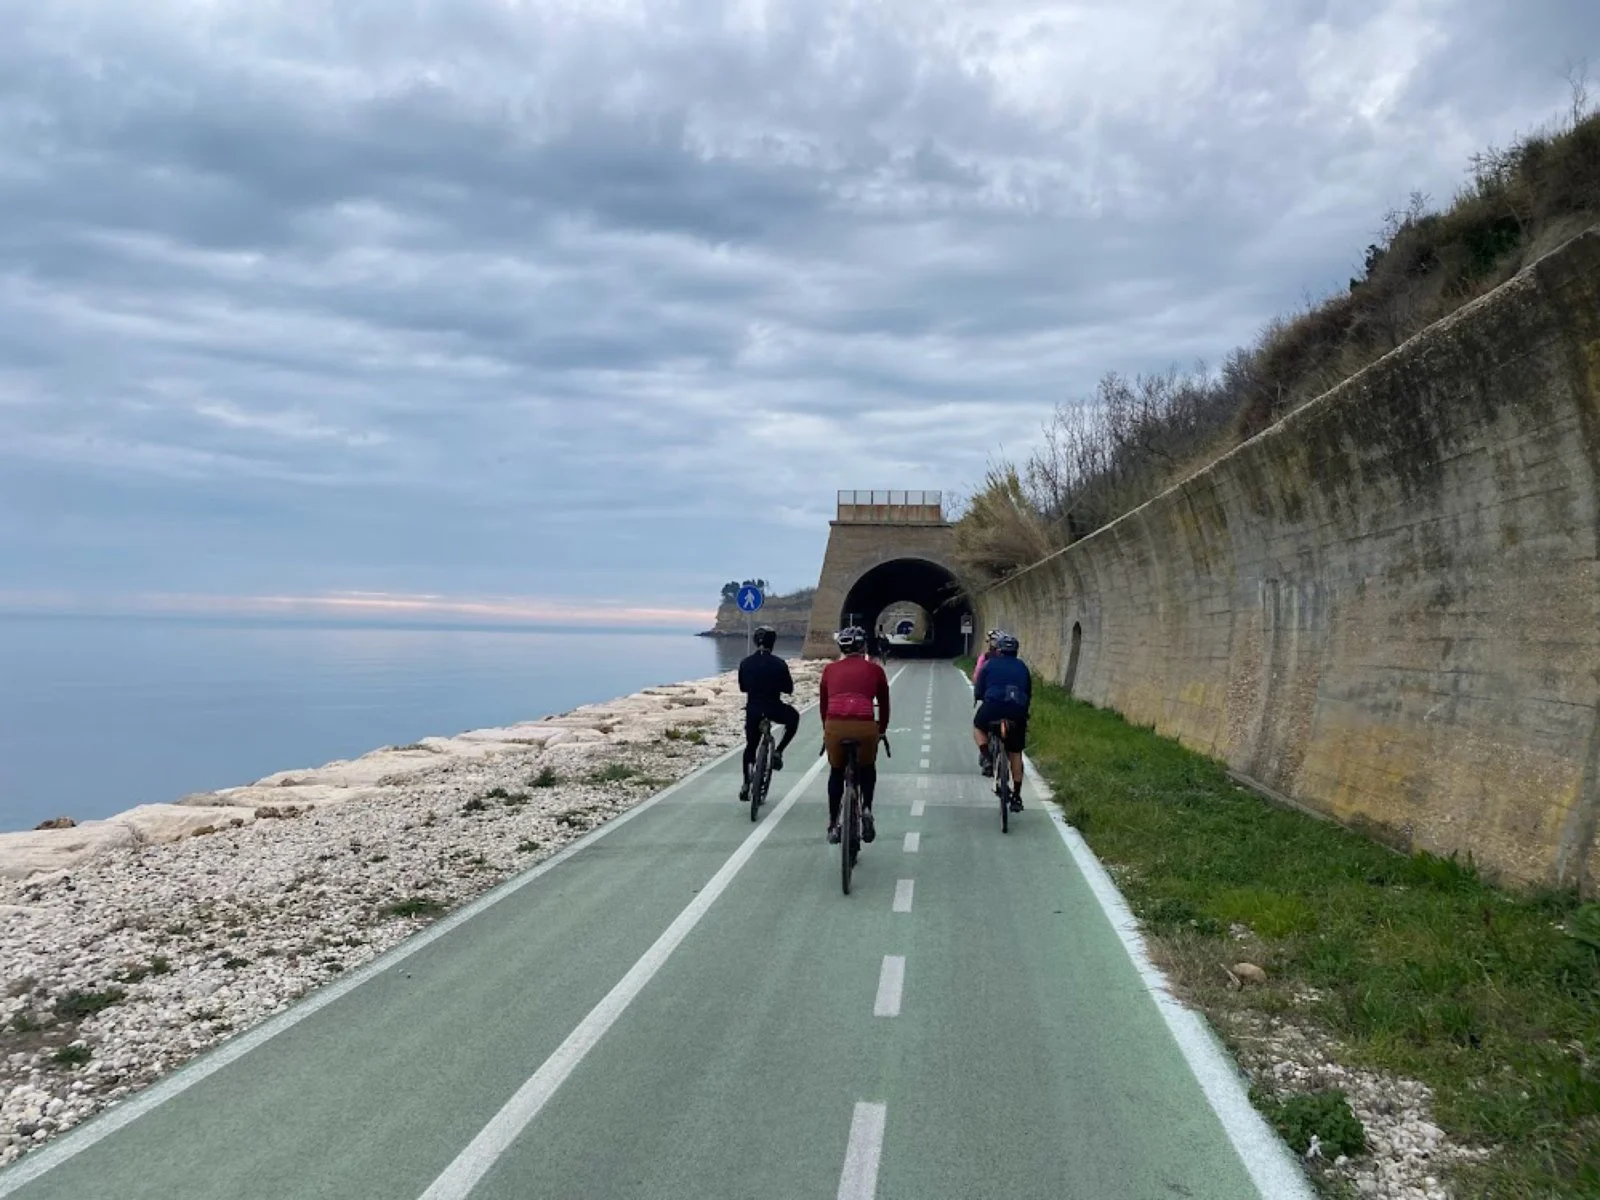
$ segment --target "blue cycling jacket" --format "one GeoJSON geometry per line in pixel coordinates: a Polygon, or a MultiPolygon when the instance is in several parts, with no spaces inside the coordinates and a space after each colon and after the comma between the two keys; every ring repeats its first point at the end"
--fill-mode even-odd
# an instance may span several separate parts
{"type": "Polygon", "coordinates": [[[981,702],[1004,705],[1027,712],[1031,704],[1031,673],[1024,661],[1014,657],[992,655],[987,658],[974,679],[974,697],[981,702]]]}

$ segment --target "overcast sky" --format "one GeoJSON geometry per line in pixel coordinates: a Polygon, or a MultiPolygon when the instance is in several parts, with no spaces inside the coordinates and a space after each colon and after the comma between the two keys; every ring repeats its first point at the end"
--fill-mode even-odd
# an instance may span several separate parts
{"type": "Polygon", "coordinates": [[[1586,53],[1600,69],[1600,4],[1592,0],[876,0],[692,0],[138,0],[0,0],[0,601],[69,605],[159,593],[169,605],[357,593],[538,612],[706,609],[727,577],[762,574],[786,589],[815,582],[836,487],[971,488],[996,450],[1025,448],[1056,401],[1089,393],[1098,375],[1220,358],[1274,315],[1346,283],[1385,211],[1418,187],[1446,201],[1473,151],[1552,118],[1566,102],[1565,68],[1586,53]]]}

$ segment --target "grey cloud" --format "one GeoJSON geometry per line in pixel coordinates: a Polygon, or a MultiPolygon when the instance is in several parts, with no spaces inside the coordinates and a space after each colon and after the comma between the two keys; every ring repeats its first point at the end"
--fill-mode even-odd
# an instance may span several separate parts
{"type": "Polygon", "coordinates": [[[291,23],[236,3],[187,12],[103,3],[62,24],[48,5],[17,12],[0,62],[0,388],[27,389],[29,404],[0,404],[0,495],[40,520],[0,522],[0,557],[39,582],[94,574],[260,586],[278,574],[306,587],[478,584],[522,591],[616,587],[618,555],[635,565],[639,597],[767,555],[766,574],[805,576],[825,534],[793,514],[827,511],[834,486],[965,486],[998,442],[1025,447],[1054,402],[1088,393],[1099,373],[1219,358],[1276,312],[1343,283],[1384,208],[1418,185],[1439,193],[1460,177],[1461,156],[1549,102],[1562,55],[1600,36],[1600,9],[1561,0],[1516,5],[1395,0],[1274,5],[1121,0],[1029,15],[1029,5],[771,3],[765,32],[747,31],[700,3],[652,4],[641,21],[580,9],[487,3],[352,4],[291,23]]]}

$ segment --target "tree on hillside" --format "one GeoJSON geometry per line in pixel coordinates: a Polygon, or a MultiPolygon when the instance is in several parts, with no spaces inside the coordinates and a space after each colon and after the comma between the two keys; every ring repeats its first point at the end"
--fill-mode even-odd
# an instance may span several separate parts
{"type": "Polygon", "coordinates": [[[757,587],[766,595],[770,595],[770,585],[766,579],[745,579],[742,583],[735,580],[728,581],[722,586],[721,597],[724,602],[731,603],[736,602],[738,594],[742,587],[757,587]]]}

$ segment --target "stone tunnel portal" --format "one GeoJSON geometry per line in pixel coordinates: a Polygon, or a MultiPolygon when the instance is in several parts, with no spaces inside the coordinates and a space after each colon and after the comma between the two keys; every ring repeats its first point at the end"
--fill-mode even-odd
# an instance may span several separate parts
{"type": "Polygon", "coordinates": [[[963,614],[973,611],[971,603],[952,572],[934,562],[915,558],[899,558],[882,563],[863,573],[848,590],[840,614],[840,625],[852,620],[870,631],[874,629],[885,610],[896,604],[914,604],[928,614],[929,638],[919,646],[895,646],[896,656],[956,657],[964,652],[965,640],[960,628],[963,614]]]}

